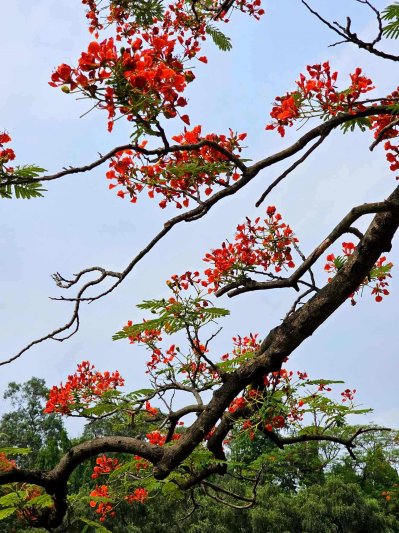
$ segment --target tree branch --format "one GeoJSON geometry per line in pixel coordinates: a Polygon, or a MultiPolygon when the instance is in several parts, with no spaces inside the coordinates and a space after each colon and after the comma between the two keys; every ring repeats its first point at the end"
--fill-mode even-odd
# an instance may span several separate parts
{"type": "Polygon", "coordinates": [[[308,4],[305,0],[301,0],[302,4],[317,18],[325,25],[338,35],[344,39],[330,46],[346,43],[353,43],[361,49],[363,49],[372,54],[382,58],[397,62],[399,60],[399,56],[387,53],[376,48],[375,49],[375,44],[381,40],[382,36],[382,23],[379,11],[367,0],[356,0],[360,3],[366,4],[373,10],[376,15],[379,29],[376,38],[371,42],[366,42],[360,39],[357,34],[351,31],[351,19],[347,16],[347,23],[345,27],[335,22],[333,24],[324,18],[308,4]]]}
{"type": "Polygon", "coordinates": [[[289,278],[284,278],[275,280],[260,282],[251,279],[241,280],[228,284],[217,291],[215,295],[220,296],[227,293],[230,298],[246,292],[260,290],[267,290],[277,288],[296,288],[300,279],[315,263],[326,250],[340,237],[345,233],[349,231],[361,239],[363,236],[360,232],[351,226],[357,219],[366,214],[377,213],[382,213],[390,211],[394,212],[398,212],[399,208],[399,203],[391,200],[386,200],[382,202],[368,203],[353,208],[339,223],[331,232],[313,251],[289,278]]]}

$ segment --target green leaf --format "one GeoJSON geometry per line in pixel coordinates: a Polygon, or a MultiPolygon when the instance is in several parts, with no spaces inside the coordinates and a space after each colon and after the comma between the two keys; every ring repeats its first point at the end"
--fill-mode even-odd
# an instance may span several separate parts
{"type": "Polygon", "coordinates": [[[26,180],[35,179],[39,176],[39,174],[46,171],[42,168],[35,165],[26,165],[24,166],[17,166],[12,174],[0,174],[0,197],[3,198],[10,199],[14,196],[18,199],[27,199],[43,197],[42,193],[46,191],[39,182],[35,181],[31,182],[26,182],[26,180]],[[12,179],[16,183],[12,184],[2,185],[2,181],[6,182],[12,179]],[[17,183],[19,179],[22,183],[17,183]]]}
{"type": "Polygon", "coordinates": [[[145,397],[152,395],[154,395],[154,389],[140,389],[140,390],[129,392],[125,397],[126,399],[136,403],[145,397]]]}
{"type": "Polygon", "coordinates": [[[386,264],[388,265],[384,265],[372,268],[370,272],[369,277],[371,280],[380,278],[390,273],[391,270],[393,265],[391,264],[386,264]]]}
{"type": "Polygon", "coordinates": [[[170,501],[175,501],[181,498],[183,494],[183,493],[179,487],[173,482],[167,482],[163,484],[162,489],[162,494],[170,501]]]}
{"type": "Polygon", "coordinates": [[[0,449],[0,453],[3,453],[7,455],[26,455],[32,452],[30,448],[6,447],[3,447],[1,448],[0,449]]]}
{"type": "Polygon", "coordinates": [[[344,266],[347,261],[347,257],[343,256],[336,256],[334,260],[334,264],[338,271],[339,270],[344,266]]]}
{"type": "Polygon", "coordinates": [[[309,385],[322,385],[339,384],[344,384],[345,382],[341,380],[331,380],[321,379],[318,379],[314,380],[310,380],[306,382],[308,386],[309,385]]]}
{"type": "Polygon", "coordinates": [[[25,178],[37,178],[41,173],[46,172],[46,169],[40,167],[35,165],[25,165],[23,166],[17,166],[14,170],[14,176],[25,178]]]}
{"type": "Polygon", "coordinates": [[[147,330],[165,331],[165,333],[170,334],[175,333],[187,327],[187,324],[195,325],[200,327],[219,318],[229,315],[230,312],[226,309],[213,307],[208,300],[207,303],[208,307],[203,307],[204,300],[200,297],[196,298],[189,297],[179,302],[171,303],[165,299],[159,300],[147,300],[137,305],[138,308],[149,310],[159,317],[125,327],[113,335],[112,340],[119,340],[140,334],[147,330]]]}
{"type": "Polygon", "coordinates": [[[13,508],[9,508],[0,510],[0,520],[3,520],[8,517],[16,511],[18,509],[15,507],[11,507],[13,508]]]}
{"type": "Polygon", "coordinates": [[[217,28],[211,25],[207,25],[206,29],[206,33],[210,36],[215,44],[220,50],[225,51],[230,51],[232,48],[232,44],[230,38],[228,37],[222,32],[217,28]]]}
{"type": "Polygon", "coordinates": [[[53,500],[49,494],[42,494],[38,496],[29,500],[25,503],[25,507],[30,507],[34,505],[35,506],[40,508],[51,507],[52,507],[54,503],[53,500]]]}
{"type": "Polygon", "coordinates": [[[1,497],[0,500],[0,506],[4,507],[11,506],[16,506],[20,504],[24,499],[26,495],[27,494],[23,491],[20,491],[16,492],[12,492],[1,497]]]}
{"type": "Polygon", "coordinates": [[[101,403],[91,408],[88,408],[84,409],[79,413],[83,416],[99,416],[112,412],[118,407],[114,404],[105,403],[101,403]]]}
{"type": "Polygon", "coordinates": [[[359,117],[361,118],[357,118],[350,120],[346,121],[345,123],[341,125],[341,128],[344,134],[350,132],[348,131],[352,132],[357,128],[358,128],[363,132],[371,128],[371,120],[367,117],[359,117]]]}
{"type": "Polygon", "coordinates": [[[399,39],[399,3],[395,2],[394,4],[389,5],[386,9],[382,11],[382,20],[390,21],[387,25],[383,27],[383,34],[386,38],[399,39]]]}
{"type": "Polygon", "coordinates": [[[133,17],[139,26],[144,27],[148,26],[152,24],[154,18],[162,19],[164,10],[163,2],[160,0],[125,0],[123,3],[123,7],[127,10],[130,16],[133,17]]]}
{"type": "Polygon", "coordinates": [[[83,517],[79,517],[79,521],[80,519],[81,521],[89,526],[93,527],[97,533],[113,533],[109,530],[104,526],[103,525],[96,522],[83,517]]]}

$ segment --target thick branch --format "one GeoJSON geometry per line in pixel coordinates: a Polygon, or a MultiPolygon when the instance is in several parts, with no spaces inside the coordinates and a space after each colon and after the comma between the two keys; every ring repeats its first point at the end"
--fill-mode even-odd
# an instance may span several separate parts
{"type": "MultiPolygon", "coordinates": [[[[377,214],[351,257],[330,283],[321,289],[299,309],[283,320],[281,324],[272,330],[263,341],[258,355],[253,359],[229,375],[227,379],[213,395],[211,400],[189,429],[175,445],[166,450],[162,459],[153,470],[156,478],[163,479],[192,452],[197,443],[201,442],[224,413],[231,402],[248,384],[270,372],[279,370],[284,360],[306,339],[315,332],[322,323],[342,305],[368,274],[382,253],[390,250],[392,239],[399,226],[399,209],[377,214]]],[[[399,186],[388,199],[389,203],[396,204],[399,200],[399,186]]]]}
{"type": "Polygon", "coordinates": [[[28,483],[41,486],[53,497],[54,506],[44,510],[35,523],[35,527],[55,527],[60,525],[67,510],[67,482],[70,475],[77,466],[89,458],[105,452],[118,452],[139,455],[154,464],[160,461],[165,449],[134,438],[112,436],[98,438],[78,445],[70,449],[67,454],[63,457],[55,468],[49,471],[31,471],[17,468],[7,471],[0,472],[0,485],[11,483],[28,483]]]}

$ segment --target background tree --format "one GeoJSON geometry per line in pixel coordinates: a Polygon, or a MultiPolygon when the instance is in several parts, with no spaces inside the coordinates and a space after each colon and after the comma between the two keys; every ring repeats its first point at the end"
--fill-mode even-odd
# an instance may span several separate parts
{"type": "Polygon", "coordinates": [[[43,469],[49,469],[54,467],[64,453],[68,450],[70,443],[61,417],[53,414],[45,414],[44,410],[49,391],[43,379],[34,378],[23,384],[11,382],[4,393],[3,398],[11,403],[13,410],[2,415],[0,422],[0,447],[11,447],[26,448],[30,450],[30,454],[22,456],[19,460],[19,464],[24,467],[33,467],[43,469]]]}

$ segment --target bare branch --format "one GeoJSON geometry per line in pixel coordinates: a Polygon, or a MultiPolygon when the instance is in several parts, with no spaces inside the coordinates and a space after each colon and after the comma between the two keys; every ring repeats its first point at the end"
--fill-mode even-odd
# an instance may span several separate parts
{"type": "Polygon", "coordinates": [[[356,460],[353,450],[356,446],[355,442],[356,438],[362,434],[370,432],[387,431],[392,431],[392,428],[380,427],[369,427],[365,428],[360,428],[349,438],[344,438],[331,435],[319,434],[304,434],[291,437],[281,437],[274,432],[264,432],[266,436],[270,437],[269,433],[273,433],[273,440],[281,449],[286,445],[305,442],[315,441],[322,442],[320,441],[334,442],[345,447],[352,458],[356,460]]]}
{"type": "Polygon", "coordinates": [[[377,35],[372,42],[366,42],[360,39],[356,33],[352,32],[351,27],[351,20],[348,16],[346,26],[343,26],[337,22],[332,23],[324,18],[308,4],[305,0],[301,0],[302,4],[317,18],[325,25],[342,38],[344,39],[330,46],[336,46],[337,44],[352,43],[372,54],[382,58],[397,62],[399,60],[399,56],[388,53],[375,48],[375,44],[381,40],[383,32],[381,16],[378,10],[367,0],[355,0],[358,2],[367,5],[376,15],[378,26],[378,31],[377,35]]]}
{"type": "Polygon", "coordinates": [[[284,179],[301,164],[318,148],[326,138],[330,132],[328,132],[325,134],[320,136],[320,137],[308,151],[306,151],[304,155],[296,161],[286,170],[277,178],[271,183],[255,204],[256,207],[259,207],[272,190],[284,179]]]}

